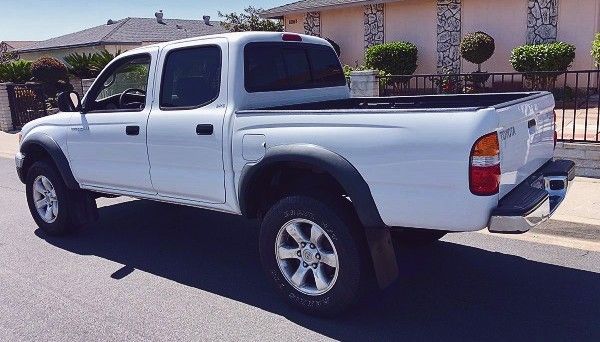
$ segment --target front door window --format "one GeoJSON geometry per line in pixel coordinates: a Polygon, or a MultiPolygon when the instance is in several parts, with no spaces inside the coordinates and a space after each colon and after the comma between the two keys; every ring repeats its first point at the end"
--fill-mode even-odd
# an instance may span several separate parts
{"type": "Polygon", "coordinates": [[[95,111],[138,111],[144,109],[146,100],[146,94],[151,58],[147,55],[142,55],[138,56],[126,57],[121,61],[117,61],[116,65],[111,66],[107,72],[103,73],[90,94],[91,98],[86,99],[86,110],[90,112],[95,111]]]}

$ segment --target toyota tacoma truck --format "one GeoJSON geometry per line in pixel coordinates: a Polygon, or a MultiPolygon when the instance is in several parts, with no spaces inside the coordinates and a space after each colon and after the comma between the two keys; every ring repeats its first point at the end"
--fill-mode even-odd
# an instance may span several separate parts
{"type": "MultiPolygon", "coordinates": [[[[260,223],[259,246],[261,262],[270,283],[293,305],[311,314],[333,315],[349,307],[368,287],[389,285],[399,274],[392,240],[432,242],[450,232],[487,230],[497,233],[523,233],[547,220],[563,199],[574,176],[574,162],[553,159],[555,145],[554,100],[550,93],[540,92],[365,98],[351,98],[340,63],[330,43],[320,38],[289,33],[250,33],[221,34],[146,46],[121,54],[102,71],[81,101],[76,93],[60,94],[60,113],[29,122],[23,127],[16,161],[17,173],[26,187],[27,201],[36,224],[48,234],[66,234],[98,218],[96,199],[103,196],[124,196],[208,209],[257,219],[260,223]]],[[[198,223],[197,229],[214,229],[198,223]]]]}

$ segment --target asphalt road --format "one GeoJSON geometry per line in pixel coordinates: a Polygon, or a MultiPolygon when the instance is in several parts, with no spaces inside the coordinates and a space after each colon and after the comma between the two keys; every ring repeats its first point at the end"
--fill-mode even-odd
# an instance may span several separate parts
{"type": "Polygon", "coordinates": [[[36,226],[27,209],[23,186],[16,177],[12,160],[0,158],[0,341],[36,340],[233,340],[475,340],[555,340],[600,341],[600,253],[479,233],[453,234],[431,248],[399,250],[398,257],[401,268],[401,278],[387,290],[370,296],[343,317],[327,320],[310,317],[288,308],[265,281],[259,264],[256,223],[235,216],[138,200],[123,199],[101,200],[100,220],[73,237],[48,238],[36,226]]]}

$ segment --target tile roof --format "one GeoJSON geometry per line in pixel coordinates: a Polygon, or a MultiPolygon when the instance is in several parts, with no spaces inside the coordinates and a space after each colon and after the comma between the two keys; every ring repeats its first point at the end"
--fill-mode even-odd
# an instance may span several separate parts
{"type": "Polygon", "coordinates": [[[18,50],[26,47],[33,44],[33,43],[37,43],[37,41],[2,41],[0,43],[4,43],[12,50],[18,50]]]}
{"type": "Polygon", "coordinates": [[[274,18],[279,17],[286,13],[307,11],[321,8],[326,7],[334,7],[350,5],[364,3],[371,3],[374,1],[364,0],[303,0],[276,7],[263,11],[261,14],[262,17],[270,18],[274,18]]]}
{"type": "Polygon", "coordinates": [[[112,23],[98,26],[35,43],[19,50],[19,52],[29,52],[50,50],[68,47],[91,46],[110,44],[139,44],[143,42],[162,42],[219,33],[228,32],[221,26],[219,21],[211,21],[210,25],[206,25],[203,20],[170,19],[165,18],[163,23],[158,23],[155,18],[125,18],[112,23]]]}

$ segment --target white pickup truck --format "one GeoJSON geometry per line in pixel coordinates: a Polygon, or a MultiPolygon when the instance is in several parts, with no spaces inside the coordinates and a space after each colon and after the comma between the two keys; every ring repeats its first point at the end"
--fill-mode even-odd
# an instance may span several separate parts
{"type": "MultiPolygon", "coordinates": [[[[65,234],[97,218],[96,197],[120,195],[209,209],[258,219],[261,224],[259,250],[267,277],[290,303],[311,314],[334,315],[354,303],[373,278],[383,288],[396,278],[398,269],[391,237],[431,242],[450,232],[476,231],[486,228],[495,233],[521,233],[547,220],[563,199],[575,168],[571,161],[553,159],[555,142],[553,96],[546,92],[373,98],[351,98],[341,66],[332,47],[322,38],[286,33],[252,33],[215,35],[147,46],[123,53],[105,68],[82,100],[74,93],[60,95],[61,113],[33,121],[22,127],[20,151],[16,157],[17,172],[26,186],[27,199],[35,222],[48,234],[65,234]]],[[[215,229],[199,223],[197,229],[215,229]]]]}

